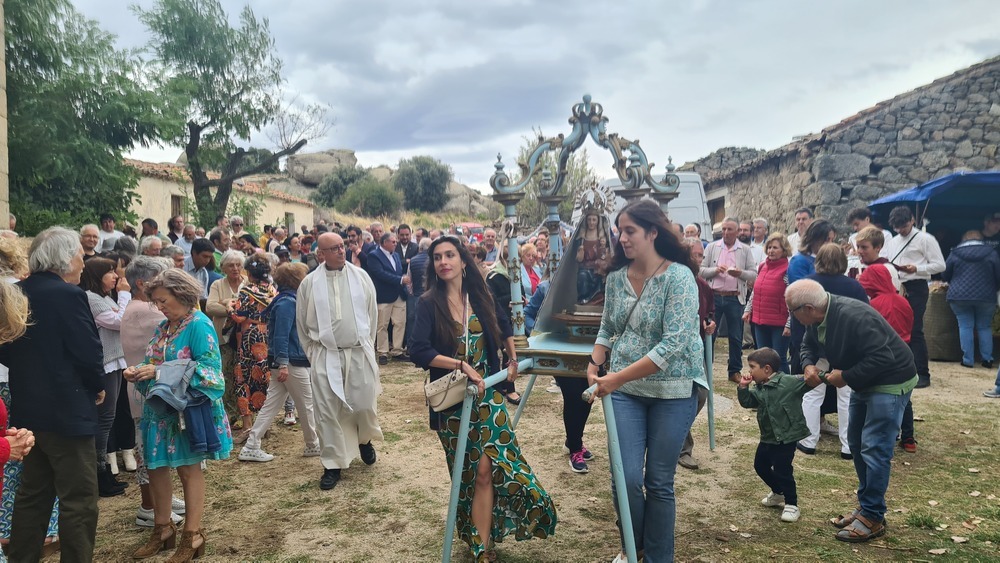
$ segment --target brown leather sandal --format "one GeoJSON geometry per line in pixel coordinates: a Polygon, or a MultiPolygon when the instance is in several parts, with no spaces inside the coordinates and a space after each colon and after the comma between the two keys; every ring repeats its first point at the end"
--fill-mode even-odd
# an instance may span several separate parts
{"type": "Polygon", "coordinates": [[[849,543],[863,543],[879,537],[885,534],[886,530],[885,521],[874,522],[858,514],[851,525],[840,530],[835,536],[837,540],[849,543]]]}
{"type": "Polygon", "coordinates": [[[166,563],[186,563],[199,558],[204,554],[207,540],[202,530],[192,531],[184,530],[179,541],[178,540],[176,550],[166,563]],[[202,543],[196,547],[192,546],[196,535],[201,538],[202,543]]]}
{"type": "Polygon", "coordinates": [[[146,543],[140,547],[133,553],[132,558],[136,560],[144,559],[152,557],[166,549],[174,548],[177,535],[177,529],[172,522],[167,524],[155,525],[146,543]],[[166,531],[171,532],[165,537],[163,537],[166,531]]]}
{"type": "Polygon", "coordinates": [[[851,525],[860,513],[860,507],[855,509],[847,516],[843,515],[830,519],[831,524],[839,530],[851,525]]]}

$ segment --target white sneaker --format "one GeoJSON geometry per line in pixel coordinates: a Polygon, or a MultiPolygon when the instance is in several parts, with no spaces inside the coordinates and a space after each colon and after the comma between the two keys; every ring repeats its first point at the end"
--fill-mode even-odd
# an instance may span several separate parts
{"type": "Polygon", "coordinates": [[[176,497],[172,497],[171,506],[172,511],[177,514],[182,516],[186,514],[186,506],[184,500],[176,497]]]}
{"type": "MultiPolygon", "coordinates": [[[[155,526],[154,515],[154,511],[151,509],[146,509],[140,506],[138,510],[137,509],[135,524],[140,527],[151,528],[155,526]]],[[[171,519],[174,525],[178,524],[184,519],[175,512],[171,512],[171,519]]]]}
{"type": "Polygon", "coordinates": [[[289,411],[285,413],[283,421],[284,425],[291,426],[296,424],[296,418],[294,412],[289,411]]]}
{"type": "Polygon", "coordinates": [[[268,462],[273,460],[274,456],[260,449],[251,449],[243,446],[237,458],[241,461],[258,462],[268,462]]]}
{"type": "Polygon", "coordinates": [[[558,385],[555,381],[554,377],[551,383],[550,383],[546,389],[546,392],[551,393],[561,393],[560,387],[558,385]]]}
{"type": "Polygon", "coordinates": [[[135,472],[137,469],[137,461],[135,457],[133,449],[127,449],[122,451],[122,458],[124,466],[126,471],[131,472],[135,472]]]}
{"type": "Polygon", "coordinates": [[[107,465],[110,469],[112,474],[117,476],[120,472],[117,462],[117,454],[113,453],[106,454],[107,465]]]}
{"type": "Polygon", "coordinates": [[[321,452],[321,448],[317,444],[317,446],[306,446],[303,452],[303,457],[316,457],[320,456],[321,452]]]}
{"type": "Polygon", "coordinates": [[[788,505],[786,504],[780,517],[781,521],[789,523],[797,522],[800,517],[800,511],[798,507],[794,505],[788,505]]]}
{"type": "Polygon", "coordinates": [[[771,491],[765,498],[761,500],[761,505],[768,507],[778,507],[783,506],[785,502],[783,494],[776,494],[771,491]]]}

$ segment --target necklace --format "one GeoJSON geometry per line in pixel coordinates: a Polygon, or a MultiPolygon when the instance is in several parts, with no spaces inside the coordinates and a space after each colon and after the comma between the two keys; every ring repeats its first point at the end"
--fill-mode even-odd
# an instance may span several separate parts
{"type": "Polygon", "coordinates": [[[634,273],[630,271],[628,273],[628,277],[635,279],[644,279],[647,281],[652,278],[661,267],[668,261],[665,257],[653,270],[648,276],[643,275],[639,275],[637,271],[634,273]]]}

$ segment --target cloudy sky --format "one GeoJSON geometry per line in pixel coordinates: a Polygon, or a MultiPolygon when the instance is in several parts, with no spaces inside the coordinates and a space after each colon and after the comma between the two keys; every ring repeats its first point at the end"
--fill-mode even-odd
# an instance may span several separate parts
{"type": "MultiPolygon", "coordinates": [[[[330,104],[337,123],[326,138],[310,144],[306,150],[353,148],[363,165],[394,164],[400,159],[426,153],[452,166],[457,180],[485,190],[498,151],[511,171],[523,137],[539,126],[547,135],[569,132],[570,107],[588,93],[604,106],[609,131],[640,141],[650,159],[663,166],[669,154],[678,165],[724,146],[778,147],[797,135],[815,132],[873,104],[1000,53],[1000,3],[995,0],[907,1],[839,0],[821,3],[792,0],[578,1],[511,0],[453,1],[221,0],[233,20],[247,3],[270,23],[290,90],[305,100],[330,104]]],[[[121,46],[143,46],[149,36],[121,0],[71,0],[79,10],[119,37],[121,46]]],[[[588,143],[591,164],[600,176],[613,176],[607,153],[588,143]]],[[[173,160],[179,148],[136,151],[138,159],[173,160]]],[[[155,0],[134,0],[147,9],[155,0]]]]}

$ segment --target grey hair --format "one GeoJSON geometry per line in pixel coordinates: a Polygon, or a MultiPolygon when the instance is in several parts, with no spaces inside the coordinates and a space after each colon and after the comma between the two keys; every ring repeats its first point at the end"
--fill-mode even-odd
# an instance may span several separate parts
{"type": "Polygon", "coordinates": [[[125,277],[130,287],[136,288],[139,281],[145,282],[155,277],[162,272],[173,266],[162,258],[141,255],[132,260],[125,270],[125,277]]]}
{"type": "Polygon", "coordinates": [[[280,261],[279,257],[276,254],[268,252],[263,254],[263,256],[268,262],[273,270],[275,268],[279,265],[280,261]]]}
{"type": "MultiPolygon", "coordinates": [[[[143,254],[152,245],[154,240],[160,240],[156,235],[150,235],[143,238],[140,242],[140,249],[143,254]]],[[[161,250],[162,253],[162,247],[161,250]]]]}
{"type": "Polygon", "coordinates": [[[828,295],[825,289],[817,282],[813,280],[803,279],[793,283],[786,288],[785,295],[785,300],[790,311],[806,305],[809,305],[816,309],[825,310],[828,303],[828,295]]]}
{"type": "Polygon", "coordinates": [[[752,220],[752,224],[754,225],[759,224],[764,224],[762,225],[766,228],[764,229],[769,229],[769,223],[765,218],[759,217],[752,220]]]}
{"type": "Polygon", "coordinates": [[[147,297],[151,298],[154,291],[161,288],[170,292],[178,302],[192,309],[196,308],[203,293],[201,283],[189,274],[177,268],[169,268],[145,283],[145,292],[147,297]]]}
{"type": "Polygon", "coordinates": [[[230,222],[238,221],[243,222],[243,218],[241,216],[237,215],[233,215],[233,216],[229,218],[230,222]]]}
{"type": "Polygon", "coordinates": [[[192,230],[193,232],[196,228],[197,227],[193,224],[187,224],[183,226],[182,232],[186,230],[190,227],[192,230]]]}
{"type": "Polygon", "coordinates": [[[418,251],[423,252],[428,250],[432,242],[429,237],[423,237],[418,244],[418,251]]]}
{"type": "Polygon", "coordinates": [[[172,258],[178,254],[185,254],[184,250],[178,246],[172,244],[161,248],[160,255],[162,257],[172,258]]]}
{"type": "Polygon", "coordinates": [[[97,225],[93,224],[86,224],[81,227],[79,232],[81,236],[82,235],[83,235],[85,230],[89,228],[93,228],[95,230],[100,234],[100,230],[97,225]]]}
{"type": "Polygon", "coordinates": [[[228,250],[221,255],[219,267],[220,269],[227,265],[230,262],[235,262],[242,266],[247,256],[243,252],[235,250],[228,250]]]}
{"type": "Polygon", "coordinates": [[[71,264],[77,253],[82,248],[79,235],[73,231],[64,227],[50,227],[37,235],[30,246],[29,253],[29,269],[31,273],[52,272],[61,276],[65,274],[70,270],[71,264]]]}
{"type": "Polygon", "coordinates": [[[737,224],[738,225],[740,224],[740,220],[737,218],[730,216],[728,216],[723,219],[722,223],[729,222],[733,222],[737,224]]]}

